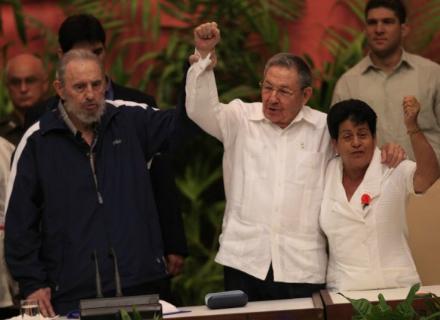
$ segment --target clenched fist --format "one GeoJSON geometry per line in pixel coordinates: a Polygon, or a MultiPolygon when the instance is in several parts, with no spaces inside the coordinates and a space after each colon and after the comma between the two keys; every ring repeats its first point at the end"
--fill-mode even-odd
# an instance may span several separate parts
{"type": "Polygon", "coordinates": [[[194,29],[194,40],[195,46],[197,50],[200,54],[202,58],[205,58],[209,53],[213,51],[215,47],[220,40],[220,31],[217,26],[217,22],[209,22],[200,25],[194,29]]]}
{"type": "Polygon", "coordinates": [[[413,96],[405,96],[402,104],[403,106],[404,122],[406,126],[409,133],[416,132],[419,130],[417,123],[417,117],[420,110],[420,105],[416,98],[413,96]]]}

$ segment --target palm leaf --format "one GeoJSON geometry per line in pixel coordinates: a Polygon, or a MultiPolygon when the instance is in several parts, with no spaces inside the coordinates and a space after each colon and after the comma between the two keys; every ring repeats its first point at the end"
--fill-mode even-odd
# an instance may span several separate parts
{"type": "MultiPolygon", "coordinates": [[[[27,43],[27,39],[26,30],[23,12],[21,2],[20,0],[0,0],[0,6],[4,5],[8,5],[12,7],[12,10],[15,21],[15,26],[21,40],[25,45],[27,43]]],[[[3,33],[3,22],[0,14],[0,33],[3,33]]]]}
{"type": "Polygon", "coordinates": [[[410,51],[419,52],[423,51],[427,47],[429,46],[436,36],[438,36],[440,29],[440,0],[433,0],[427,2],[414,10],[410,16],[409,19],[411,27],[411,31],[406,42],[406,46],[410,51]]]}

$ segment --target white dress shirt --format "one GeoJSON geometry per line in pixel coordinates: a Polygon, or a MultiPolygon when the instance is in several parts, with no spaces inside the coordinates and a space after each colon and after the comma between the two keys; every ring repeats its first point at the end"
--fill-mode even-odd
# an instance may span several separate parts
{"type": "Polygon", "coordinates": [[[207,132],[221,141],[224,147],[223,171],[226,199],[226,206],[220,240],[220,248],[215,260],[219,263],[240,270],[260,279],[265,279],[271,263],[273,267],[275,281],[294,283],[324,283],[327,260],[325,249],[325,240],[319,228],[318,219],[323,190],[325,169],[332,154],[325,114],[305,106],[288,127],[282,129],[265,118],[263,114],[261,102],[246,103],[238,99],[226,104],[219,103],[214,73],[205,69],[210,62],[207,58],[194,64],[188,72],[186,92],[187,96],[186,104],[188,116],[207,132]]]}
{"type": "Polygon", "coordinates": [[[338,158],[333,159],[327,167],[324,195],[320,219],[321,228],[327,236],[329,245],[329,264],[327,274],[327,288],[334,290],[363,290],[402,287],[408,287],[420,281],[407,241],[406,206],[408,195],[414,193],[413,178],[416,167],[413,161],[403,161],[394,169],[381,164],[380,151],[376,148],[373,158],[361,183],[349,202],[346,196],[345,190],[342,184],[342,160],[338,158]],[[368,194],[371,198],[370,204],[363,207],[361,199],[363,194],[368,194]]]}

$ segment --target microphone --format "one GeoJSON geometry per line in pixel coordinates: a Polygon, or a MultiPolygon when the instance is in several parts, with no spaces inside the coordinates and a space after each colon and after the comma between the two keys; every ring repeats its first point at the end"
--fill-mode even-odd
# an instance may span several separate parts
{"type": "Polygon", "coordinates": [[[113,247],[111,248],[110,249],[110,255],[112,256],[114,265],[115,283],[115,288],[116,292],[115,296],[117,297],[121,297],[123,296],[121,288],[121,284],[120,277],[117,260],[117,256],[116,255],[113,247]]]}
{"type": "Polygon", "coordinates": [[[98,262],[96,250],[93,252],[92,259],[94,260],[95,268],[95,272],[96,290],[96,297],[99,298],[103,298],[102,290],[101,279],[100,275],[98,262]]]}
{"type": "MultiPolygon", "coordinates": [[[[80,318],[83,320],[110,320],[119,319],[121,309],[131,310],[136,305],[136,310],[140,313],[143,319],[152,319],[157,317],[162,318],[162,307],[159,301],[159,294],[154,294],[122,297],[121,283],[116,254],[114,249],[110,247],[110,251],[109,255],[113,258],[115,277],[115,285],[116,297],[103,298],[101,282],[96,249],[93,253],[92,258],[94,260],[96,273],[96,285],[97,297],[90,299],[80,299],[80,318]]],[[[131,315],[133,312],[129,312],[131,315]]]]}

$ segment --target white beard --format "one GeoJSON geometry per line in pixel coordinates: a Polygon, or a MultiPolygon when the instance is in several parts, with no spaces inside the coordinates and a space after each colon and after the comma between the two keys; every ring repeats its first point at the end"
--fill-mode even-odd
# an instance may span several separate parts
{"type": "Polygon", "coordinates": [[[98,108],[97,110],[92,112],[79,108],[70,104],[69,102],[65,101],[64,104],[65,107],[67,112],[77,118],[83,125],[88,126],[92,125],[94,123],[98,122],[101,118],[105,111],[105,102],[103,99],[102,101],[98,103],[98,108]]]}

